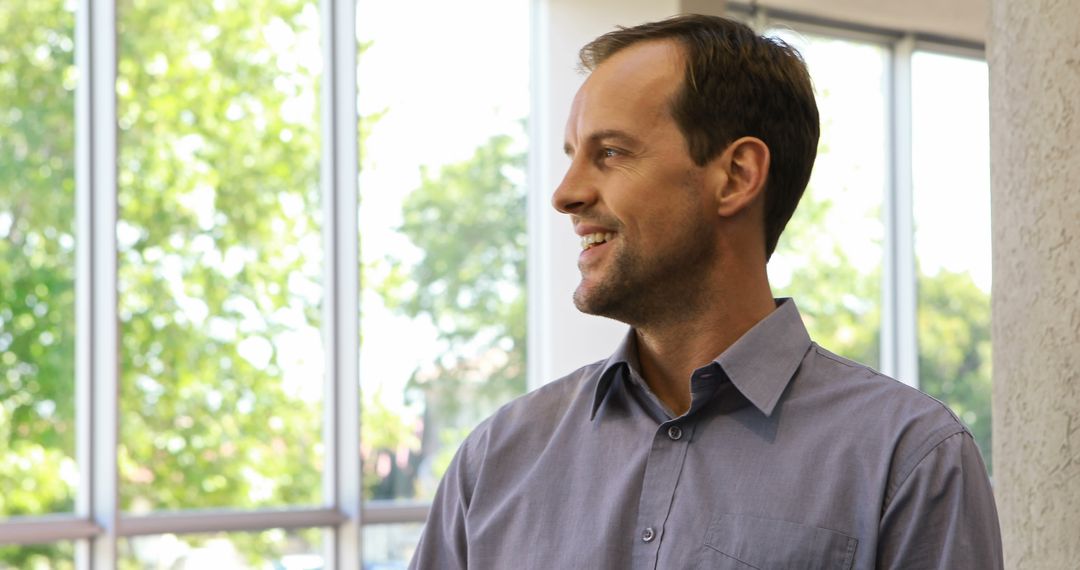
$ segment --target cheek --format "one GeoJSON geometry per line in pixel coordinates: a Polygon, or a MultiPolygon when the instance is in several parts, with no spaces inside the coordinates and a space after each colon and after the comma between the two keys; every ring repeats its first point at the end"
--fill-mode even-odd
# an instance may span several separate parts
{"type": "Polygon", "coordinates": [[[643,227],[647,227],[653,232],[661,234],[675,233],[680,229],[688,225],[699,225],[704,214],[703,205],[691,196],[687,194],[684,188],[672,187],[668,193],[655,199],[643,211],[642,218],[638,221],[643,227]]]}
{"type": "Polygon", "coordinates": [[[710,208],[700,178],[689,168],[680,169],[674,168],[649,174],[644,173],[632,180],[625,180],[618,191],[610,194],[608,204],[612,212],[622,223],[620,230],[631,241],[640,240],[650,245],[685,240],[685,232],[699,229],[708,223],[710,208]]]}
{"type": "Polygon", "coordinates": [[[713,225],[716,221],[708,213],[704,206],[698,202],[689,200],[678,203],[678,207],[674,207],[662,212],[658,212],[656,218],[658,222],[650,229],[653,235],[652,239],[659,250],[668,251],[689,247],[698,242],[711,239],[713,225]]]}

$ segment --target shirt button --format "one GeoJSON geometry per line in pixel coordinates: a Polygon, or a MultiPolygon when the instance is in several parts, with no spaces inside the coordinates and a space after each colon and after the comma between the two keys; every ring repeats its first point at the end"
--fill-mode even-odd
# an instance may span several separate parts
{"type": "Polygon", "coordinates": [[[642,541],[647,543],[652,541],[655,537],[655,532],[652,527],[648,527],[643,531],[642,536],[642,541]]]}
{"type": "Polygon", "coordinates": [[[670,426],[667,432],[670,439],[675,440],[680,440],[683,434],[682,429],[678,426],[670,426]]]}

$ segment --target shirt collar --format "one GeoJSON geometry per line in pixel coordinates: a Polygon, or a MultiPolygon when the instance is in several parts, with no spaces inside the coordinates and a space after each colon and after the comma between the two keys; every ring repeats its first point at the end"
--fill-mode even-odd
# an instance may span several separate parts
{"type": "Polygon", "coordinates": [[[637,361],[636,346],[636,340],[634,331],[631,327],[612,355],[606,360],[601,368],[601,375],[596,388],[591,408],[590,421],[594,419],[600,406],[610,390],[611,384],[620,372],[627,371],[637,361]]]}
{"type": "MultiPolygon", "coordinates": [[[[810,346],[811,342],[794,301],[789,298],[777,299],[777,308],[754,326],[714,360],[738,391],[767,417],[771,415],[784,391],[797,370],[810,346]]],[[[594,418],[609,391],[613,380],[623,368],[637,364],[635,332],[631,328],[615,351],[603,364],[593,400],[590,419],[594,418]]]]}

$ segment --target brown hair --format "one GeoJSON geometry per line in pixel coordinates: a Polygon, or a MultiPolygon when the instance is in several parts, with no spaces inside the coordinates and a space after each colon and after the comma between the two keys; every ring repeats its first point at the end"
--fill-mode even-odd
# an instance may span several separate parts
{"type": "Polygon", "coordinates": [[[592,70],[619,50],[642,41],[669,39],[678,41],[686,52],[686,68],[683,86],[672,102],[672,114],[685,138],[692,158],[701,167],[721,153],[733,141],[746,135],[760,138],[770,148],[771,162],[766,182],[764,222],[766,258],[771,256],[807,185],[816,155],[819,135],[819,117],[811,81],[804,61],[796,50],[781,40],[759,36],[746,25],[720,17],[697,15],[682,15],[629,28],[621,27],[594,40],[582,48],[579,55],[583,68],[592,70]]]}

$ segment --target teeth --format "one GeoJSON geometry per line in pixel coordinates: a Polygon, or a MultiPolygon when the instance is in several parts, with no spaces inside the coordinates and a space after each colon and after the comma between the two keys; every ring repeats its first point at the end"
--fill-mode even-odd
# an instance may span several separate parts
{"type": "Polygon", "coordinates": [[[597,233],[588,234],[581,237],[581,246],[584,251],[594,246],[612,240],[615,234],[612,232],[595,232],[597,233]]]}

